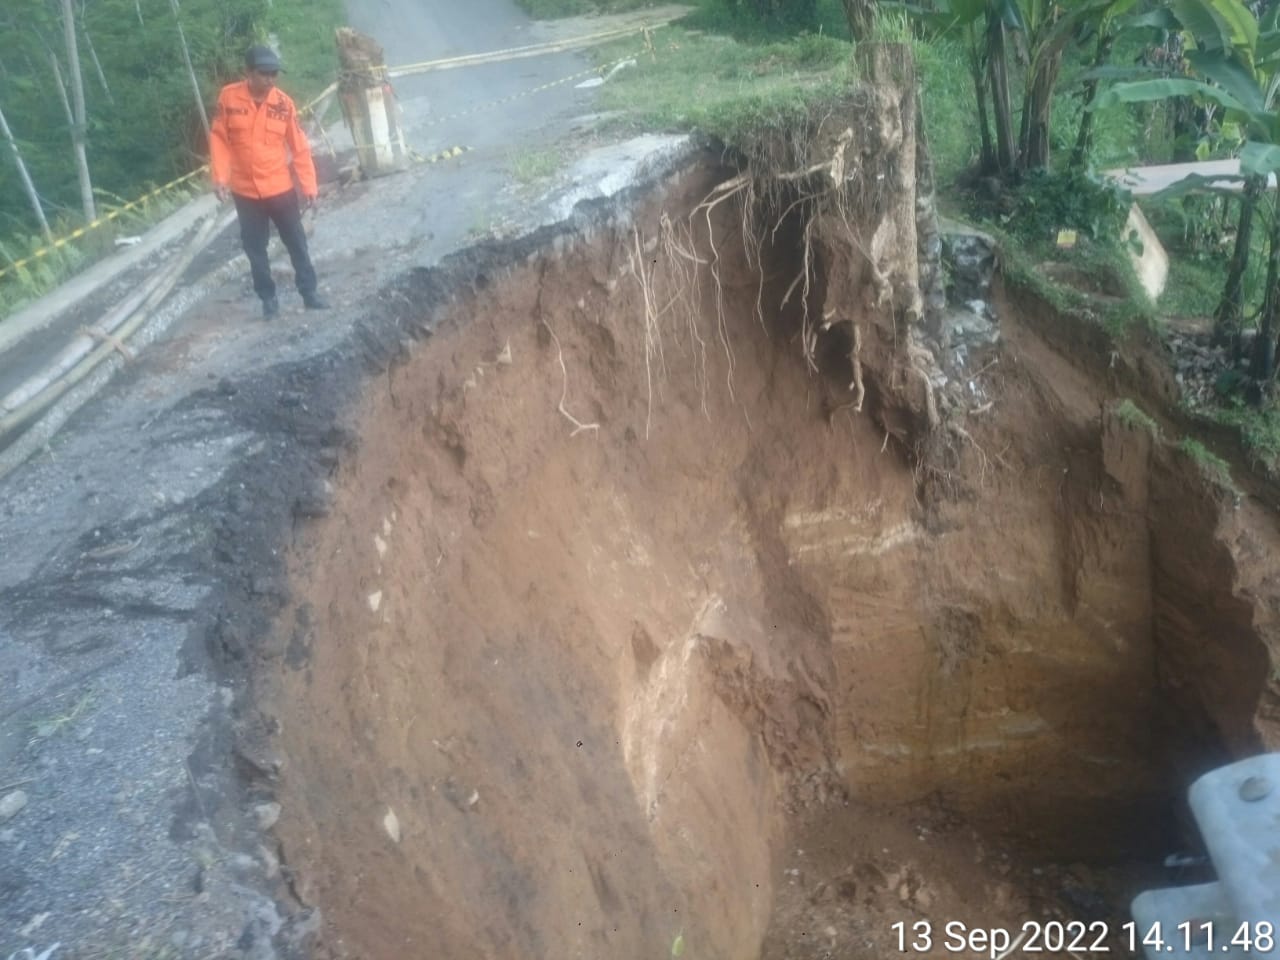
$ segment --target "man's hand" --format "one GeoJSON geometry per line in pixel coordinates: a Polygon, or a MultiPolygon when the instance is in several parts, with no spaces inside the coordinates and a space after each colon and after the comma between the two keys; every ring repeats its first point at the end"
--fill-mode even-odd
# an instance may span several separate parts
{"type": "Polygon", "coordinates": [[[219,203],[226,203],[230,197],[230,192],[228,187],[224,185],[214,185],[214,192],[219,203]]]}
{"type": "Polygon", "coordinates": [[[304,195],[303,200],[303,210],[311,210],[315,208],[318,202],[318,196],[308,196],[304,195]]]}

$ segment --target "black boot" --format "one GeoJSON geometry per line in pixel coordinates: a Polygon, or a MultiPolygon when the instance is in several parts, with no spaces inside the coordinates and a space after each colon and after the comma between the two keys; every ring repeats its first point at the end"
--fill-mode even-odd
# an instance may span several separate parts
{"type": "Polygon", "coordinates": [[[263,299],[263,316],[264,320],[269,320],[275,318],[279,313],[279,308],[278,299],[274,296],[263,299]]]}
{"type": "Polygon", "coordinates": [[[305,308],[309,310],[327,310],[330,306],[329,302],[316,293],[302,295],[305,308]]]}

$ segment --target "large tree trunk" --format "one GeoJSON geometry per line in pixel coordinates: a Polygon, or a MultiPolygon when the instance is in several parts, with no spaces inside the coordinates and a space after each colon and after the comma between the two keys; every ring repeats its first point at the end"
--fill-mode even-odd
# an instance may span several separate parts
{"type": "Polygon", "coordinates": [[[1214,318],[1213,345],[1224,346],[1236,340],[1240,329],[1243,312],[1243,279],[1248,265],[1255,209],[1266,186],[1266,178],[1254,176],[1247,179],[1241,197],[1240,212],[1234,249],[1226,280],[1214,318]]]}
{"type": "Polygon", "coordinates": [[[842,0],[843,9],[849,26],[851,37],[856,43],[870,39],[873,30],[875,15],[875,5],[874,0],[842,0]]]}
{"type": "Polygon", "coordinates": [[[11,131],[2,109],[0,109],[0,132],[8,143],[13,153],[19,174],[34,214],[46,239],[51,241],[53,237],[33,182],[29,174],[18,145],[11,131]]]}
{"type": "Polygon", "coordinates": [[[996,134],[997,162],[1002,173],[1010,173],[1016,165],[1016,145],[1013,133],[1013,125],[1007,61],[1006,32],[1004,24],[997,15],[993,15],[987,24],[987,59],[996,134]]]}
{"type": "Polygon", "coordinates": [[[196,104],[207,140],[210,133],[210,126],[196,74],[193,67],[187,42],[180,17],[179,0],[169,0],[176,24],[184,61],[193,90],[196,104]]]}
{"type": "MultiPolygon", "coordinates": [[[[1280,215],[1273,214],[1271,226],[1265,296],[1259,328],[1254,344],[1249,374],[1256,379],[1264,381],[1270,378],[1274,370],[1277,322],[1277,314],[1280,310],[1280,215]]],[[[1275,213],[1280,214],[1280,208],[1275,213]]]]}
{"type": "MultiPolygon", "coordinates": [[[[1095,77],[1086,82],[1083,100],[1083,109],[1081,122],[1069,165],[1073,168],[1081,168],[1085,165],[1091,144],[1094,113],[1091,108],[1096,99],[1100,81],[1095,77]]],[[[1095,70],[1105,66],[1109,60],[1114,44],[1115,37],[1113,31],[1105,28],[1100,31],[1093,66],[1095,70]]]]}
{"type": "Polygon", "coordinates": [[[71,0],[62,0],[62,6],[66,52],[69,64],[71,93],[74,111],[72,130],[73,151],[79,180],[83,213],[87,221],[96,220],[96,207],[87,159],[86,141],[87,133],[86,107],[82,75],[80,66],[76,26],[71,0]]]}

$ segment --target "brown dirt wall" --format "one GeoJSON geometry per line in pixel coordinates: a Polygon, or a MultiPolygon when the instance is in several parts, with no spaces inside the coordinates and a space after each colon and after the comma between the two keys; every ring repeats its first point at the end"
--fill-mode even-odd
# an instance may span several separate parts
{"type": "MultiPolygon", "coordinates": [[[[836,350],[817,375],[800,358],[798,302],[776,309],[799,265],[794,229],[764,249],[764,287],[745,257],[731,203],[715,210],[720,294],[705,262],[690,285],[672,269],[661,217],[679,223],[727,172],[710,161],[670,178],[625,217],[491,277],[447,309],[435,336],[371,382],[350,426],[359,448],[335,470],[333,511],[308,526],[290,565],[295,602],[277,628],[291,639],[287,667],[257,694],[284,757],[278,830],[294,895],[325,912],[324,953],[360,957],[668,956],[677,937],[698,957],[801,956],[885,956],[891,920],[968,909],[1015,920],[1031,907],[1000,844],[1067,861],[1149,858],[1165,850],[1184,776],[1275,740],[1266,712],[1277,587],[1267,555],[1279,545],[1273,512],[1214,484],[1173,448],[1110,413],[1122,388],[1041,331],[1057,322],[1024,301],[1004,312],[1004,344],[976,364],[993,405],[942,450],[918,456],[918,409],[900,418],[895,324],[860,304],[848,311],[865,328],[869,391],[865,413],[845,409],[848,375],[836,350]],[[800,876],[783,872],[806,828],[827,839],[823,863],[800,876]],[[812,954],[799,949],[825,897],[844,906],[818,925],[812,954]],[[801,911],[770,916],[799,882],[801,911]],[[941,846],[922,855],[920,824],[941,846]]],[[[830,262],[816,299],[850,281],[830,262]]],[[[694,227],[699,258],[711,259],[705,225],[694,227]]]]}

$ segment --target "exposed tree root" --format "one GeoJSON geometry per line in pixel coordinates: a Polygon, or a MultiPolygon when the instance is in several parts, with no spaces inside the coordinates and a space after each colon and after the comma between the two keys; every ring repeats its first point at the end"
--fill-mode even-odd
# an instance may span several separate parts
{"type": "MultiPolygon", "coordinates": [[[[850,336],[848,393],[850,402],[834,408],[863,414],[868,392],[864,362],[864,336],[892,333],[894,347],[882,386],[886,403],[900,402],[902,390],[911,395],[908,405],[925,416],[930,434],[940,429],[945,419],[939,408],[937,359],[915,337],[924,302],[910,270],[916,255],[908,225],[896,225],[912,173],[897,169],[889,152],[872,166],[857,124],[836,126],[829,117],[782,131],[776,139],[762,141],[746,169],[712,187],[684,220],[661,214],[657,236],[647,240],[634,227],[628,256],[639,287],[645,316],[646,380],[649,405],[645,433],[651,432],[653,396],[666,376],[662,323],[668,311],[684,319],[675,326],[675,342],[683,348],[686,331],[703,411],[707,415],[708,347],[711,337],[700,324],[704,287],[714,303],[716,335],[727,361],[726,386],[733,402],[736,360],[727,320],[724,281],[726,235],[740,225],[745,263],[756,275],[755,309],[758,321],[765,324],[764,287],[776,279],[765,275],[764,247],[784,236],[798,235],[798,266],[774,309],[798,316],[801,351],[809,371],[818,374],[822,335],[838,324],[846,324],[850,336]],[[726,229],[725,204],[736,204],[736,221],[726,229]]],[[[986,472],[988,456],[966,433],[948,434],[949,440],[974,446],[986,472]]]]}
{"type": "Polygon", "coordinates": [[[934,388],[927,369],[935,363],[933,356],[928,350],[910,340],[907,344],[908,370],[921,381],[928,423],[930,430],[936,429],[940,421],[934,388]]]}
{"type": "Polygon", "coordinates": [[[724,308],[723,287],[720,272],[721,257],[716,242],[712,213],[721,203],[745,193],[744,205],[753,204],[755,199],[755,181],[749,171],[717,185],[690,214],[690,221],[700,214],[704,217],[712,256],[709,263],[710,273],[714,285],[718,335],[726,355],[728,365],[726,384],[731,400],[735,399],[733,387],[733,375],[736,364],[728,334],[724,308]]]}
{"type": "Polygon", "coordinates": [[[856,321],[851,321],[853,332],[853,343],[850,353],[850,362],[852,367],[853,379],[849,389],[854,391],[854,411],[861,413],[865,395],[862,367],[860,359],[861,341],[861,330],[856,321]]]}
{"type": "Polygon", "coordinates": [[[600,426],[598,422],[584,423],[575,418],[567,409],[565,403],[567,398],[568,384],[567,368],[563,358],[563,351],[559,340],[551,326],[544,319],[540,321],[548,332],[557,349],[558,361],[562,371],[562,391],[557,410],[573,424],[574,428],[570,435],[572,437],[583,431],[598,431],[600,426]]]}
{"type": "Polygon", "coordinates": [[[645,434],[646,440],[650,436],[653,394],[653,381],[652,358],[661,348],[661,335],[657,327],[656,314],[653,306],[652,271],[646,267],[646,260],[642,248],[638,228],[633,228],[634,251],[629,254],[632,275],[635,276],[641,287],[645,319],[645,356],[647,403],[645,434]]]}
{"type": "Polygon", "coordinates": [[[673,297],[683,307],[694,360],[695,385],[699,391],[703,416],[709,416],[706,399],[707,373],[706,369],[707,345],[701,334],[698,319],[698,299],[696,295],[699,268],[708,263],[696,254],[691,230],[686,223],[679,228],[664,211],[660,219],[660,226],[664,256],[672,271],[675,290],[673,297]]]}

